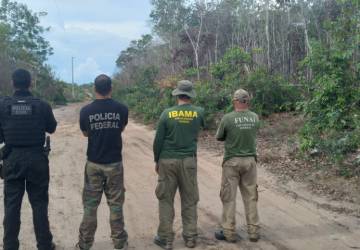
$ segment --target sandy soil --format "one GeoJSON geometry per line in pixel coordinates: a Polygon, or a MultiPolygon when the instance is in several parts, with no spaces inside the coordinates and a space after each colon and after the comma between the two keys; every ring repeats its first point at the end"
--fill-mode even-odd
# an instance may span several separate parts
{"type": "MultiPolygon", "coordinates": [[[[298,199],[298,185],[289,185],[285,191],[283,186],[279,185],[274,177],[259,166],[259,175],[260,195],[259,208],[262,225],[262,239],[257,243],[249,243],[246,239],[246,233],[244,223],[244,214],[240,195],[238,195],[238,233],[244,239],[235,244],[228,244],[214,240],[213,234],[218,225],[221,213],[221,203],[219,197],[221,167],[221,155],[203,148],[199,149],[199,183],[201,200],[199,204],[199,244],[197,249],[217,250],[226,249],[271,249],[327,250],[360,249],[360,219],[330,212],[317,205],[313,201],[322,199],[303,192],[302,196],[308,199],[298,199]]],[[[78,237],[78,229],[82,216],[81,192],[83,184],[83,174],[85,161],[86,141],[80,133],[77,122],[80,105],[77,104],[55,110],[59,125],[56,135],[52,136],[51,169],[50,208],[49,213],[54,240],[60,249],[73,249],[78,237]]],[[[152,143],[154,132],[148,128],[131,121],[124,134],[124,153],[125,181],[127,190],[125,208],[124,206],[126,225],[129,235],[129,249],[147,249],[154,250],[159,249],[151,243],[158,224],[157,203],[154,192],[157,181],[152,158],[152,143]]],[[[101,250],[112,249],[108,220],[109,212],[104,198],[98,212],[98,228],[96,236],[96,243],[92,249],[101,250]]],[[[21,243],[21,249],[28,250],[37,249],[33,232],[31,210],[25,198],[22,212],[21,243]]],[[[177,233],[175,249],[185,249],[181,236],[181,219],[179,215],[179,196],[176,200],[177,211],[174,228],[177,233]]],[[[3,217],[3,206],[1,206],[0,217],[3,217]]],[[[2,199],[2,189],[0,195],[2,199]]]]}

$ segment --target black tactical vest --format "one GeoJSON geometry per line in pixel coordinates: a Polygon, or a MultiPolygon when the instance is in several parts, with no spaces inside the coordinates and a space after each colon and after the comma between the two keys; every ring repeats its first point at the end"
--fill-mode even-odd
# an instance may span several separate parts
{"type": "Polygon", "coordinates": [[[44,145],[45,137],[45,122],[42,113],[40,100],[31,96],[26,97],[9,97],[4,99],[1,106],[1,126],[5,143],[7,145],[11,147],[41,147],[44,145]]]}

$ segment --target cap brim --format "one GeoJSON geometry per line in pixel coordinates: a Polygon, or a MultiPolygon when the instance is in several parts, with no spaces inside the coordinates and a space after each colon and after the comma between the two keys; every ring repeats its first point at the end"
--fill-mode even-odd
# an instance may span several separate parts
{"type": "Polygon", "coordinates": [[[251,98],[233,98],[232,100],[234,101],[245,102],[250,102],[251,98]]]}
{"type": "Polygon", "coordinates": [[[196,97],[196,93],[193,89],[191,92],[187,92],[179,90],[180,89],[176,89],[172,91],[172,95],[174,96],[185,95],[191,98],[195,98],[196,97]]]}

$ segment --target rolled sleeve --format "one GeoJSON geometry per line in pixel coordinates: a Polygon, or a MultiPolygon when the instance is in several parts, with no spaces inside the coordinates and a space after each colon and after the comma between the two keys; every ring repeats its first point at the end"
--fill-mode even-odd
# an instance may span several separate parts
{"type": "Polygon", "coordinates": [[[82,132],[88,132],[89,128],[88,130],[88,118],[84,109],[83,108],[80,112],[79,122],[80,128],[82,132]]]}
{"type": "Polygon", "coordinates": [[[46,132],[51,134],[55,132],[57,127],[57,122],[53,113],[52,109],[50,105],[46,103],[44,103],[44,107],[45,113],[44,111],[45,117],[45,128],[46,132]]]}
{"type": "Polygon", "coordinates": [[[127,107],[125,105],[123,112],[123,131],[128,124],[129,111],[127,107]]]}
{"type": "Polygon", "coordinates": [[[225,119],[223,118],[220,123],[219,127],[216,134],[216,139],[219,141],[225,141],[226,137],[225,119]]]}
{"type": "Polygon", "coordinates": [[[155,162],[157,163],[159,160],[161,152],[164,142],[166,131],[166,121],[164,113],[163,113],[160,118],[157,128],[155,137],[153,145],[154,159],[155,162]]]}

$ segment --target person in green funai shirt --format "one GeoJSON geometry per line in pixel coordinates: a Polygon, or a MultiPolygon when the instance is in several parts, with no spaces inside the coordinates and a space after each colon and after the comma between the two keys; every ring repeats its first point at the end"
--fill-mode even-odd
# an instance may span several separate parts
{"type": "Polygon", "coordinates": [[[235,243],[237,239],[236,228],[236,200],[237,188],[239,185],[243,200],[248,228],[248,233],[250,241],[257,242],[259,238],[259,219],[257,207],[258,197],[257,187],[256,148],[256,135],[259,128],[259,120],[258,115],[249,110],[250,97],[247,91],[240,89],[234,93],[233,99],[234,111],[224,116],[219,126],[216,136],[217,140],[225,142],[225,152],[222,170],[222,181],[220,195],[221,200],[223,204],[223,211],[221,229],[215,233],[216,239],[235,243]]]}
{"type": "Polygon", "coordinates": [[[154,243],[164,249],[168,250],[173,249],[174,233],[173,229],[174,211],[174,199],[177,189],[179,188],[181,202],[183,229],[183,237],[187,248],[192,248],[196,247],[197,232],[197,204],[199,200],[199,194],[197,180],[197,140],[200,129],[204,126],[204,113],[203,109],[192,105],[191,100],[197,95],[193,89],[193,84],[189,81],[184,80],[179,82],[177,87],[172,93],[177,99],[177,105],[164,111],[161,116],[159,121],[153,146],[154,158],[158,175],[158,184],[155,192],[159,202],[159,225],[157,235],[154,240],[154,243]]]}

